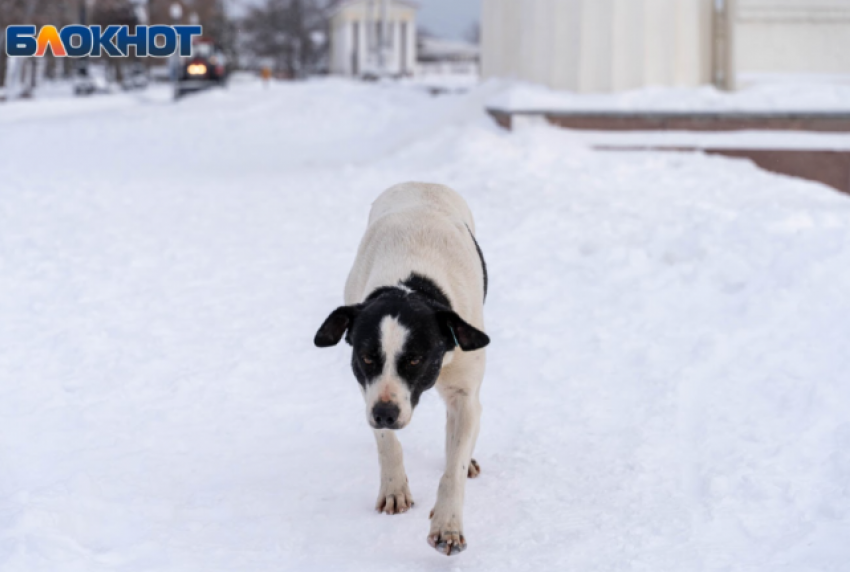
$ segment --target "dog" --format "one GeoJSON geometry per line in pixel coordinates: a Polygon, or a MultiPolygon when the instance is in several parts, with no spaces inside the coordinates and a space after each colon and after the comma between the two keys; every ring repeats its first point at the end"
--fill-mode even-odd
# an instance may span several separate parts
{"type": "Polygon", "coordinates": [[[317,347],[335,346],[344,337],[352,347],[351,367],[365,399],[367,421],[373,430],[379,454],[381,478],[376,510],[391,515],[405,512],[414,505],[403,462],[402,448],[395,431],[408,425],[422,393],[436,386],[447,407],[446,444],[446,466],[438,488],[436,503],[432,511],[428,544],[448,556],[464,551],[467,545],[463,529],[463,508],[466,479],[478,476],[481,468],[472,456],[479,431],[481,409],[479,394],[485,368],[485,348],[490,340],[484,332],[483,309],[488,280],[485,260],[476,240],[473,216],[462,196],[446,186],[413,182],[396,185],[383,192],[372,205],[366,230],[344,289],[345,305],[334,310],[321,325],[313,340],[317,347]]]}

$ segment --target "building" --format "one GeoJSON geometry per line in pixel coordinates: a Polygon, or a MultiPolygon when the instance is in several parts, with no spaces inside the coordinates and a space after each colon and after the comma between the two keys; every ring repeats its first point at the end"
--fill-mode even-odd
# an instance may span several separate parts
{"type": "Polygon", "coordinates": [[[484,0],[482,7],[482,72],[483,76],[510,76],[548,85],[553,88],[585,92],[617,91],[649,85],[694,85],[710,82],[712,78],[711,25],[713,0],[484,0]]]}
{"type": "Polygon", "coordinates": [[[450,40],[434,37],[425,36],[419,38],[417,43],[418,57],[417,73],[424,75],[471,75],[478,76],[479,72],[480,49],[478,45],[456,40],[450,40]]]}
{"type": "Polygon", "coordinates": [[[417,4],[406,0],[345,0],[337,6],[331,16],[330,61],[330,72],[349,76],[388,75],[410,75],[414,74],[417,57],[416,34],[416,20],[417,4]]]}
{"type": "Polygon", "coordinates": [[[734,87],[736,78],[754,74],[797,74],[801,73],[850,74],[850,0],[482,0],[482,73],[485,77],[508,76],[579,92],[611,92],[653,85],[692,86],[713,83],[729,88],[734,87]]]}
{"type": "Polygon", "coordinates": [[[774,76],[808,74],[850,77],[850,0],[737,0],[734,18],[734,67],[741,83],[749,76],[760,75],[774,76]]]}

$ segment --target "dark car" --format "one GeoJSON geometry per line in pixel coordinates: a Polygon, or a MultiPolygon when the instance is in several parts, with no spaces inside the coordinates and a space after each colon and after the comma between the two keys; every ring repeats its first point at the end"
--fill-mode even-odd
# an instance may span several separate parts
{"type": "Polygon", "coordinates": [[[189,92],[198,91],[213,86],[225,84],[228,72],[226,58],[224,54],[209,40],[201,38],[194,42],[192,56],[181,59],[176,93],[178,97],[189,92]]]}

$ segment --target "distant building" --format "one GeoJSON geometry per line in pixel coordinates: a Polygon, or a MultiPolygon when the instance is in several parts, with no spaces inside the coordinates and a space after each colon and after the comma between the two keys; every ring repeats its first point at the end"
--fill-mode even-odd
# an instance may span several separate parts
{"type": "Polygon", "coordinates": [[[570,0],[482,0],[482,75],[514,77],[579,92],[611,92],[652,85],[693,86],[712,83],[731,88],[742,74],[796,74],[801,73],[850,74],[850,0],[570,0]]]}
{"type": "Polygon", "coordinates": [[[330,73],[352,76],[375,75],[412,75],[415,70],[417,56],[416,37],[416,4],[406,0],[345,0],[337,6],[331,17],[330,62],[330,73]]]}
{"type": "Polygon", "coordinates": [[[418,53],[418,72],[425,75],[432,74],[446,75],[444,74],[478,75],[480,54],[479,46],[467,42],[427,36],[419,37],[417,49],[418,53]]]}

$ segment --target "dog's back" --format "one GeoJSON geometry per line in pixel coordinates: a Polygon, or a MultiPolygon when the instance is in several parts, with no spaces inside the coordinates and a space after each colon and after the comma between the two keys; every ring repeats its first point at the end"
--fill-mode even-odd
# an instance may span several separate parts
{"type": "Polygon", "coordinates": [[[464,199],[456,192],[447,186],[429,183],[408,182],[396,185],[386,190],[373,202],[369,218],[370,226],[383,217],[388,215],[413,216],[420,214],[427,216],[439,216],[467,226],[471,232],[475,232],[474,221],[470,210],[464,199]]]}
{"type": "Polygon", "coordinates": [[[475,327],[483,327],[482,306],[484,294],[484,271],[474,238],[475,227],[471,212],[463,198],[450,188],[441,185],[421,183],[403,183],[387,189],[373,203],[369,218],[369,225],[359,247],[357,257],[346,284],[345,299],[347,304],[362,302],[369,293],[382,286],[395,286],[415,272],[433,280],[448,296],[453,308],[464,315],[475,327]]]}

